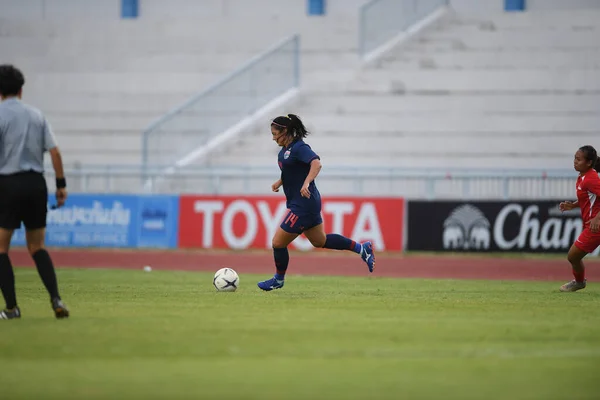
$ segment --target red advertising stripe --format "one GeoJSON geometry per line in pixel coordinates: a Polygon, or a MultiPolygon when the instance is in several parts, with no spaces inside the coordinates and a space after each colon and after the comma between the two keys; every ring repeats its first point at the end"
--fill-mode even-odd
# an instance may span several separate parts
{"type": "MultiPolygon", "coordinates": [[[[179,248],[226,248],[235,249],[258,248],[270,248],[273,235],[288,212],[284,200],[279,197],[180,196],[179,248]]],[[[402,238],[404,211],[404,200],[399,198],[328,197],[323,200],[322,211],[326,233],[338,233],[357,241],[371,240],[377,250],[402,250],[402,238]]],[[[312,247],[304,236],[299,236],[290,247],[309,251],[312,247]]]]}

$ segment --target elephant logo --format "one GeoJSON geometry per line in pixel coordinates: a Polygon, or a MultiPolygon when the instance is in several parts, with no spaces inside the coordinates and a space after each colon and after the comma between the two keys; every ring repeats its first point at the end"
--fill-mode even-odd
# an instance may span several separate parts
{"type": "Polygon", "coordinates": [[[443,239],[443,245],[445,249],[450,249],[473,250],[471,249],[482,250],[489,249],[490,245],[490,223],[481,210],[469,204],[466,204],[455,208],[444,222],[443,239]]]}

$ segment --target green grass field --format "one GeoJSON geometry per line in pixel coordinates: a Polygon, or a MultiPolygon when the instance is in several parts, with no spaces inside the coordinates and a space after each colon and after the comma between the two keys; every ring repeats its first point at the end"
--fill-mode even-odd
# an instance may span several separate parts
{"type": "Polygon", "coordinates": [[[556,291],[561,282],[456,281],[358,278],[289,277],[285,289],[269,293],[259,292],[255,284],[259,276],[241,275],[241,288],[235,293],[216,293],[212,285],[212,275],[202,273],[107,270],[59,270],[63,299],[72,308],[70,320],[55,321],[42,285],[34,269],[17,269],[17,287],[23,318],[18,321],[0,321],[0,399],[485,399],[599,399],[600,390],[600,285],[592,284],[583,292],[563,294],[556,291]]]}

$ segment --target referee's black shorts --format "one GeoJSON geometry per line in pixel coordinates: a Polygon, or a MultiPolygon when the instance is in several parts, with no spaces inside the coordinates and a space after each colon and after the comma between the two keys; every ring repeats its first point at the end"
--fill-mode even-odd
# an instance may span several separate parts
{"type": "Polygon", "coordinates": [[[46,227],[46,223],[48,196],[46,181],[43,174],[33,171],[29,171],[6,175],[0,175],[0,227],[9,230],[19,229],[22,221],[27,231],[46,227]]]}

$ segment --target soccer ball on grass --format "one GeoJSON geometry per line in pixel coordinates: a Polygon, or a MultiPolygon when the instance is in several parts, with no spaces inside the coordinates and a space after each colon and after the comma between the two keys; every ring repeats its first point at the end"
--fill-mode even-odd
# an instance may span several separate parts
{"type": "Polygon", "coordinates": [[[214,274],[213,284],[217,291],[228,292],[232,292],[236,291],[239,285],[239,277],[236,271],[230,268],[221,268],[214,274]]]}

